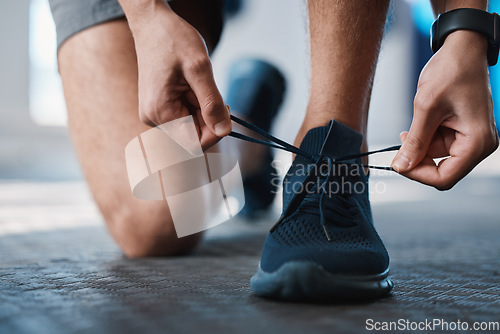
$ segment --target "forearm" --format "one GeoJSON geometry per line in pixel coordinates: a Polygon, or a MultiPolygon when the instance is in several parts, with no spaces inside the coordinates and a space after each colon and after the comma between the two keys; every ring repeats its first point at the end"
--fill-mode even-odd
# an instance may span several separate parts
{"type": "Polygon", "coordinates": [[[173,13],[168,4],[163,0],[118,0],[127,18],[129,25],[133,32],[137,27],[141,26],[142,23],[150,21],[155,15],[159,11],[169,12],[173,13]]]}
{"type": "Polygon", "coordinates": [[[431,0],[431,2],[435,16],[455,9],[462,8],[473,8],[482,10],[486,10],[488,2],[487,0],[431,0]]]}

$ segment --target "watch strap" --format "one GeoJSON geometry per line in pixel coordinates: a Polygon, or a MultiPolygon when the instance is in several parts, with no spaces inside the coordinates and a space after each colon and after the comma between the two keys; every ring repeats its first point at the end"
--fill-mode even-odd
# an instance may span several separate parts
{"type": "Polygon", "coordinates": [[[437,20],[433,24],[431,28],[431,46],[433,53],[437,52],[444,43],[447,36],[451,33],[458,30],[471,30],[482,34],[486,36],[488,40],[488,48],[487,55],[488,63],[491,67],[496,64],[498,58],[500,43],[500,16],[496,13],[489,13],[482,10],[470,8],[460,8],[439,15],[437,20]]]}

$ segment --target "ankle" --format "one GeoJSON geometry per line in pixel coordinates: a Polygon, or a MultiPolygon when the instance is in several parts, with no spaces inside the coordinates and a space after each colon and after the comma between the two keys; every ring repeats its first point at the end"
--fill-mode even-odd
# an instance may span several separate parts
{"type": "MultiPolygon", "coordinates": [[[[352,129],[362,134],[366,141],[366,121],[360,117],[353,117],[352,115],[344,113],[326,112],[317,112],[319,111],[311,112],[308,110],[294,142],[295,146],[300,146],[303,139],[308,131],[314,128],[324,126],[328,124],[331,119],[338,121],[346,125],[352,129]]],[[[362,147],[366,147],[365,143],[362,147]]]]}
{"type": "MultiPolygon", "coordinates": [[[[362,134],[363,136],[363,141],[362,145],[360,149],[361,152],[366,152],[368,148],[366,137],[366,121],[361,122],[349,117],[343,117],[343,115],[336,115],[332,113],[309,112],[309,109],[299,130],[294,142],[295,146],[299,147],[308,131],[314,128],[324,126],[328,124],[331,119],[338,121],[348,126],[352,129],[362,134]]],[[[367,164],[368,162],[368,157],[362,157],[362,163],[367,164]]]]}

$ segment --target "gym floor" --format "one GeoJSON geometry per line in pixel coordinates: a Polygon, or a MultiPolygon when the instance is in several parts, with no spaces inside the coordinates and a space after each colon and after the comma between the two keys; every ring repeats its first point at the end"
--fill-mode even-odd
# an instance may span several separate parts
{"type": "Polygon", "coordinates": [[[384,186],[384,194],[372,194],[375,223],[390,253],[392,277],[395,285],[392,295],[381,300],[356,304],[319,305],[302,303],[285,303],[261,299],[251,294],[248,281],[256,269],[265,235],[277,216],[275,212],[257,222],[232,221],[225,223],[209,231],[204,242],[193,255],[174,258],[126,259],[109,237],[83,182],[47,183],[5,181],[0,184],[0,333],[176,333],[181,332],[276,333],[358,333],[366,331],[367,321],[421,321],[439,319],[472,323],[476,321],[500,321],[500,205],[500,175],[482,175],[469,176],[449,192],[439,192],[396,176],[372,177],[372,188],[384,186]]]}

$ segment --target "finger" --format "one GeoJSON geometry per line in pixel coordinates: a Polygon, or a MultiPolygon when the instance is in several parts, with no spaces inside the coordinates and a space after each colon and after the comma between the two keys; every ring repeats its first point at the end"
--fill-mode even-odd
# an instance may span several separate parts
{"type": "Polygon", "coordinates": [[[224,102],[215,82],[210,62],[207,57],[207,60],[200,61],[198,64],[192,65],[190,69],[186,71],[185,76],[188,83],[195,94],[201,110],[201,114],[205,123],[213,134],[219,137],[223,137],[230,133],[231,129],[231,123],[228,111],[225,106],[224,102]]]}
{"type": "Polygon", "coordinates": [[[198,109],[195,114],[195,119],[198,123],[197,127],[199,132],[200,141],[203,151],[205,151],[217,143],[221,138],[213,134],[211,130],[208,128],[203,119],[201,115],[201,110],[198,109]]]}
{"type": "Polygon", "coordinates": [[[416,110],[414,118],[408,134],[407,134],[402,146],[396,155],[391,165],[398,173],[404,173],[409,171],[419,164],[426,155],[428,149],[439,123],[434,121],[428,117],[429,113],[423,113],[416,110]]]}
{"type": "Polygon", "coordinates": [[[185,95],[186,102],[191,106],[191,113],[194,117],[198,134],[202,148],[205,152],[209,148],[216,144],[220,139],[220,138],[213,134],[211,130],[207,126],[203,119],[199,105],[196,96],[192,90],[189,90],[185,95]]]}
{"type": "Polygon", "coordinates": [[[442,160],[436,165],[431,157],[425,157],[418,166],[408,172],[402,173],[404,176],[422,183],[433,186],[440,190],[446,190],[451,188],[461,179],[465,176],[482,160],[480,154],[476,151],[477,144],[475,139],[457,133],[456,138],[450,148],[450,157],[442,160]]]}
{"type": "Polygon", "coordinates": [[[434,162],[433,159],[429,157],[425,157],[418,166],[408,172],[402,173],[404,176],[427,185],[433,186],[440,190],[447,190],[453,187],[457,182],[468,174],[472,170],[476,163],[476,161],[467,156],[451,156],[451,157],[441,160],[437,166],[434,162]]]}
{"type": "Polygon", "coordinates": [[[191,114],[188,108],[181,100],[182,99],[178,98],[172,101],[167,101],[162,104],[147,104],[150,105],[154,105],[154,107],[143,108],[145,111],[139,113],[139,117],[142,122],[147,125],[154,127],[191,114]]]}
{"type": "Polygon", "coordinates": [[[187,102],[192,108],[194,110],[200,109],[200,107],[196,96],[192,90],[188,90],[185,95],[185,98],[187,102]]]}
{"type": "MultiPolygon", "coordinates": [[[[433,138],[428,148],[426,156],[433,158],[441,158],[449,156],[449,148],[450,144],[447,138],[448,134],[438,129],[433,138]]],[[[401,143],[404,143],[409,132],[405,131],[400,134],[401,143]]],[[[454,130],[453,132],[453,140],[454,138],[454,130]]]]}
{"type": "Polygon", "coordinates": [[[431,143],[428,151],[427,155],[433,158],[440,158],[450,156],[450,152],[451,146],[454,142],[456,138],[457,131],[451,128],[440,126],[437,131],[435,137],[431,143]]]}

